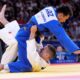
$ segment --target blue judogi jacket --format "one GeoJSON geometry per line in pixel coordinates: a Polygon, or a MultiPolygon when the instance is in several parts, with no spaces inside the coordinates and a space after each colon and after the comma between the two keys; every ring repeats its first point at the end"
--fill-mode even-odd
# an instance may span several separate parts
{"type": "Polygon", "coordinates": [[[58,20],[56,16],[55,9],[54,11],[53,7],[47,7],[45,8],[33,16],[32,17],[29,22],[28,24],[25,24],[31,27],[31,23],[33,25],[37,25],[39,31],[45,36],[45,32],[46,33],[50,34],[48,33],[52,34],[51,33],[55,35],[55,36],[64,48],[71,53],[72,53],[80,48],[72,41],[63,28],[61,24],[58,20]]]}

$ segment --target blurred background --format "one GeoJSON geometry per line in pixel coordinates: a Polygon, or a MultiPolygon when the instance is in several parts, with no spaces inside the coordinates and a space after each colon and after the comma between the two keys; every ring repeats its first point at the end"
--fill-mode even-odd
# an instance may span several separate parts
{"type": "MultiPolygon", "coordinates": [[[[53,6],[55,9],[62,4],[66,4],[70,6],[72,8],[73,14],[73,15],[69,20],[62,24],[65,30],[74,42],[80,47],[80,0],[0,0],[0,11],[2,7],[5,4],[7,4],[7,7],[5,17],[10,21],[14,20],[16,19],[22,28],[24,25],[30,18],[32,16],[42,9],[47,6],[53,6]]],[[[52,59],[51,62],[52,63],[74,63],[79,62],[79,57],[80,57],[79,55],[75,55],[67,52],[60,44],[53,35],[49,36],[46,35],[45,40],[43,42],[44,45],[48,44],[48,43],[53,45],[54,47],[55,45],[56,51],[56,59],[52,59]]],[[[5,50],[6,46],[0,39],[0,60],[1,58],[1,57],[5,50]]],[[[4,28],[3,27],[3,26],[0,22],[0,29],[4,28]]]]}

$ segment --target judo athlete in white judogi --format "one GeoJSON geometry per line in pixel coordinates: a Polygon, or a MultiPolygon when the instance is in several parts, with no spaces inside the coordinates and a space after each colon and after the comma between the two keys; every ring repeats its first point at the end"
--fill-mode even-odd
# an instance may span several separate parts
{"type": "MultiPolygon", "coordinates": [[[[14,66],[12,69],[12,70],[17,70],[13,72],[20,72],[22,71],[19,71],[19,69],[23,71],[22,72],[24,71],[25,72],[31,69],[31,71],[40,71],[48,65],[50,59],[54,56],[55,56],[55,50],[51,45],[47,45],[47,46],[41,49],[42,45],[42,42],[41,45],[37,44],[36,40],[35,39],[35,35],[34,37],[33,32],[30,36],[30,39],[26,41],[27,47],[26,52],[27,50],[27,54],[26,55],[28,56],[23,56],[23,58],[26,57],[27,62],[28,60],[28,64],[27,65],[29,66],[26,66],[21,63],[22,64],[16,65],[16,69],[15,68],[14,66]],[[25,68],[24,70],[23,65],[25,68]]],[[[8,51],[6,49],[7,54],[11,52],[11,53],[12,54],[7,55],[7,58],[4,54],[3,57],[4,55],[7,59],[8,56],[14,55],[12,53],[14,52],[16,55],[17,53],[17,46],[14,46],[14,50],[13,47],[12,48],[13,44],[14,40],[13,42],[14,39],[16,42],[15,37],[11,36],[13,37],[11,37],[8,35],[7,37],[9,36],[9,38],[8,38],[5,38],[5,41],[3,37],[2,40],[4,40],[5,43],[8,44],[7,40],[10,38],[10,43],[11,42],[9,45],[10,48],[7,49],[10,51],[8,51]],[[12,46],[10,46],[11,44],[12,46]]],[[[4,67],[1,69],[4,69],[0,72],[11,72],[11,68],[8,67],[10,67],[9,64],[11,63],[6,64],[2,65],[4,67]]],[[[5,30],[8,29],[9,31],[10,28],[12,28],[13,27],[7,26],[5,27],[10,27],[9,29],[8,28],[6,28],[5,28],[2,30],[1,31],[1,32],[5,29],[5,30]]],[[[12,33],[16,29],[13,29],[13,31],[10,30],[11,32],[12,33]]],[[[12,62],[11,65],[13,63],[14,64],[17,62],[12,62]]],[[[10,23],[6,24],[8,25],[12,24],[10,23]]],[[[5,37],[6,36],[6,34],[3,36],[5,37]]],[[[6,33],[10,33],[9,32],[5,32],[6,33]]],[[[15,54],[14,56],[16,57],[15,54]]],[[[19,29],[18,27],[17,29],[19,29]]],[[[3,33],[4,34],[4,31],[3,33]]]]}
{"type": "MultiPolygon", "coordinates": [[[[16,67],[16,71],[13,72],[22,72],[17,69],[21,68],[19,69],[22,70],[23,73],[23,71],[25,72],[31,69],[31,71],[39,71],[46,67],[49,62],[49,58],[50,60],[54,55],[55,57],[55,50],[51,45],[47,45],[47,46],[43,48],[41,41],[39,44],[36,42],[34,34],[31,32],[30,39],[26,41],[27,47],[27,51],[26,49],[27,53],[26,55],[28,56],[24,56],[22,57],[26,57],[28,62],[27,65],[29,66],[26,66],[21,63],[19,65],[15,65],[19,67],[16,67]],[[26,67],[24,70],[23,66],[26,67]],[[21,65],[23,67],[20,67],[21,65]]],[[[12,23],[7,23],[9,24],[5,25],[5,28],[1,29],[0,32],[1,33],[0,38],[10,47],[8,47],[3,55],[1,63],[4,64],[2,69],[4,69],[0,72],[11,72],[10,68],[9,67],[10,62],[14,60],[17,56],[18,55],[17,52],[17,42],[15,38],[15,36],[19,29],[19,26],[14,26],[16,27],[10,26],[14,23],[16,23],[15,21],[12,23]]],[[[15,70],[15,67],[13,67],[12,70],[15,70]]],[[[13,62],[14,65],[16,62],[13,62]]],[[[31,27],[33,28],[36,26],[31,27]]]]}

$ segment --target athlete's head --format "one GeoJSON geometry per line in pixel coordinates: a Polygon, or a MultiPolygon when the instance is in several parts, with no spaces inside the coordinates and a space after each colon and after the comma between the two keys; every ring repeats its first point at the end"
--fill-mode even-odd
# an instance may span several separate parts
{"type": "Polygon", "coordinates": [[[40,56],[46,61],[48,61],[52,58],[55,58],[56,54],[55,48],[51,45],[49,44],[47,45],[43,48],[42,48],[40,52],[40,56]]]}
{"type": "Polygon", "coordinates": [[[62,5],[64,6],[59,6],[61,7],[57,8],[57,17],[59,21],[63,23],[64,22],[68,19],[69,19],[70,16],[72,16],[72,11],[69,6],[62,5]]]}

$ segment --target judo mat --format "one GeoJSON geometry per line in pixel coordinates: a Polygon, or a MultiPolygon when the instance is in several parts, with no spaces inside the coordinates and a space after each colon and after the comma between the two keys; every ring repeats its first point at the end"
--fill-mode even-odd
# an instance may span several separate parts
{"type": "Polygon", "coordinates": [[[77,64],[57,64],[49,65],[47,68],[40,72],[33,72],[19,73],[0,73],[0,80],[80,80],[80,64],[79,63],[77,64]]]}

